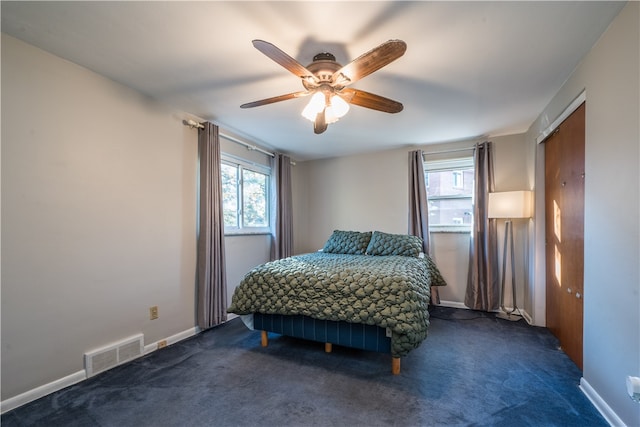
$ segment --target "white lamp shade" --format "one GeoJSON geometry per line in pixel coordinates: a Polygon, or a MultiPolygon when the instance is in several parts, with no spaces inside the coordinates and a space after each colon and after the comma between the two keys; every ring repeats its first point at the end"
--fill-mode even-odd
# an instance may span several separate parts
{"type": "Polygon", "coordinates": [[[501,192],[489,193],[488,208],[488,218],[507,218],[511,219],[516,218],[530,218],[532,211],[532,191],[510,191],[508,192],[501,192]]]}
{"type": "Polygon", "coordinates": [[[350,108],[348,103],[338,95],[333,95],[331,98],[331,104],[333,111],[335,115],[338,119],[344,116],[348,112],[350,108]]]}
{"type": "Polygon", "coordinates": [[[302,112],[302,116],[313,122],[315,121],[318,113],[322,112],[325,107],[325,95],[319,91],[313,94],[309,102],[302,112]]]}

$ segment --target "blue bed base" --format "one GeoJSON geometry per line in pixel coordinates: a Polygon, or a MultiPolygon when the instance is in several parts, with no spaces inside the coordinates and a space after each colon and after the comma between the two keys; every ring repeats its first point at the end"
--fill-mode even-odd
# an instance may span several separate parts
{"type": "MultiPolygon", "coordinates": [[[[271,332],[292,337],[325,343],[325,350],[331,353],[331,345],[334,344],[352,348],[385,353],[391,353],[391,339],[386,329],[378,326],[326,320],[320,320],[302,315],[285,315],[253,313],[253,324],[254,328],[263,332],[262,345],[266,346],[268,341],[266,333],[271,332]]],[[[393,357],[392,362],[392,373],[397,376],[400,372],[400,359],[393,357]]]]}
{"type": "Polygon", "coordinates": [[[386,329],[377,326],[325,320],[320,320],[301,315],[286,315],[254,313],[254,328],[297,338],[326,343],[330,343],[347,347],[386,353],[390,353],[391,347],[391,338],[387,336],[386,329]]]}

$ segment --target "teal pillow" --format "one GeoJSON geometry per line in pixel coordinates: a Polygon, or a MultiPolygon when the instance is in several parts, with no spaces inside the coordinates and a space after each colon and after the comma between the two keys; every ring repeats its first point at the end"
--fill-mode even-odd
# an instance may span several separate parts
{"type": "Polygon", "coordinates": [[[361,255],[365,254],[368,245],[371,238],[372,233],[370,232],[347,231],[335,230],[323,247],[323,252],[341,254],[350,254],[361,255]]]}
{"type": "Polygon", "coordinates": [[[374,231],[366,250],[366,254],[383,256],[390,255],[396,255],[418,257],[422,250],[422,239],[416,236],[396,234],[390,234],[377,231],[374,231]]]}

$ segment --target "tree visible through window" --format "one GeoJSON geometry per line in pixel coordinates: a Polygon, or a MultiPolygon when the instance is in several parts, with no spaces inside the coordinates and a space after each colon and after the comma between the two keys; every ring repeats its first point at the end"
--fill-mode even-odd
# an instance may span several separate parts
{"type": "Polygon", "coordinates": [[[225,232],[229,233],[238,232],[269,232],[269,184],[270,172],[269,168],[242,162],[224,155],[221,167],[223,202],[223,209],[225,232]]]}
{"type": "Polygon", "coordinates": [[[268,227],[267,195],[267,186],[268,178],[266,174],[244,169],[242,170],[243,218],[243,227],[268,227]]]}
{"type": "Polygon", "coordinates": [[[238,167],[233,165],[222,163],[221,169],[223,200],[223,212],[225,228],[228,227],[238,228],[239,223],[238,218],[239,207],[238,198],[239,179],[238,178],[238,167]]]}
{"type": "Polygon", "coordinates": [[[429,201],[429,227],[438,227],[470,226],[472,223],[474,171],[472,158],[425,162],[425,179],[427,183],[427,194],[429,201]]]}

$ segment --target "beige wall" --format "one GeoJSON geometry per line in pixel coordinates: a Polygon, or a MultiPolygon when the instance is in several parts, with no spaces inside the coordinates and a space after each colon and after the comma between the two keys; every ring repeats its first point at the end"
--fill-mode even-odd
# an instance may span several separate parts
{"type": "MultiPolygon", "coordinates": [[[[613,424],[640,425],[640,406],[626,395],[625,380],[627,375],[640,376],[640,276],[639,271],[640,249],[639,212],[640,114],[640,2],[629,2],[532,126],[527,135],[528,144],[536,148],[537,155],[536,187],[544,189],[544,147],[534,141],[582,91],[586,90],[585,192],[584,307],[584,343],[583,382],[589,385],[617,419],[609,419],[613,424]]],[[[539,191],[536,209],[535,252],[535,298],[544,302],[544,198],[539,191]]]]}
{"type": "Polygon", "coordinates": [[[464,303],[468,273],[469,253],[470,237],[469,233],[446,233],[432,233],[430,237],[430,254],[440,271],[447,284],[447,286],[438,289],[441,304],[451,306],[464,307],[464,303]]]}
{"type": "Polygon", "coordinates": [[[308,162],[298,162],[292,170],[292,201],[293,223],[294,233],[293,231],[294,248],[293,250],[295,254],[299,254],[312,251],[313,245],[308,243],[310,240],[309,236],[312,226],[310,220],[310,201],[312,196],[309,192],[309,166],[308,162]]]}
{"type": "MultiPolygon", "coordinates": [[[[253,268],[270,260],[270,251],[271,235],[267,234],[261,234],[257,235],[237,235],[239,236],[227,235],[225,238],[225,244],[227,291],[227,306],[230,306],[233,293],[246,273],[253,268]]],[[[229,318],[236,317],[230,313],[229,318]]]]}
{"type": "Polygon", "coordinates": [[[141,332],[146,344],[194,328],[197,133],[181,124],[185,116],[166,110],[138,94],[93,73],[3,34],[2,39],[2,400],[84,370],[83,353],[141,332]],[[159,305],[159,320],[149,321],[149,306],[159,305]]]}
{"type": "Polygon", "coordinates": [[[408,155],[406,150],[390,150],[353,156],[305,162],[307,181],[306,186],[298,189],[308,194],[307,221],[307,229],[302,231],[309,237],[297,251],[313,251],[321,248],[334,229],[367,231],[378,230],[393,233],[407,233],[407,209],[408,199],[407,176],[408,155]]]}

